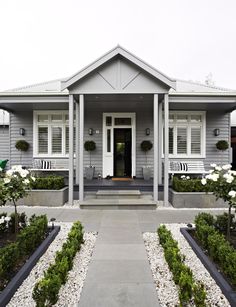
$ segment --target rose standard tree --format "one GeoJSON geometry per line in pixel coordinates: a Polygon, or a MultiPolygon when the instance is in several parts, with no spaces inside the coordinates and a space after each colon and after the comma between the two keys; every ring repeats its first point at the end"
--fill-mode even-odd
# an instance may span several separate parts
{"type": "Polygon", "coordinates": [[[208,175],[205,176],[201,181],[205,188],[206,192],[213,192],[217,199],[221,198],[226,202],[227,202],[229,206],[228,211],[227,236],[228,240],[230,237],[230,232],[232,216],[231,211],[232,211],[232,207],[236,207],[236,171],[231,170],[231,165],[227,165],[219,166],[215,164],[211,164],[212,170],[210,170],[208,175]]]}
{"type": "Polygon", "coordinates": [[[27,190],[31,189],[32,182],[35,181],[35,178],[31,176],[29,171],[25,169],[18,165],[19,166],[13,166],[12,169],[8,170],[0,179],[0,191],[1,189],[0,196],[0,205],[5,205],[6,201],[10,201],[14,204],[15,214],[15,234],[19,233],[18,232],[18,220],[17,205],[17,201],[27,195],[27,190]]]}

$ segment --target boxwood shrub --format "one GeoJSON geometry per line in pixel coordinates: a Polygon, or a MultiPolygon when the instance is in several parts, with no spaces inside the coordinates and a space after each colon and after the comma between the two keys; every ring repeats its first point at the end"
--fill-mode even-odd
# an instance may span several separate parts
{"type": "Polygon", "coordinates": [[[207,214],[199,213],[195,219],[196,229],[196,235],[198,239],[202,245],[204,249],[206,249],[209,255],[219,266],[222,272],[227,276],[231,283],[235,287],[236,285],[236,251],[234,247],[228,242],[223,234],[219,232],[219,231],[216,227],[217,223],[217,219],[214,219],[213,215],[207,214]]]}
{"type": "Polygon", "coordinates": [[[29,256],[33,253],[35,249],[43,240],[46,236],[47,228],[48,223],[46,215],[42,215],[35,218],[28,226],[21,230],[21,231],[17,237],[16,242],[8,244],[0,249],[0,289],[3,289],[6,285],[15,271],[17,266],[29,256]]]}
{"type": "Polygon", "coordinates": [[[205,192],[205,186],[202,185],[201,180],[202,179],[196,178],[185,179],[187,178],[183,179],[182,178],[178,176],[174,176],[173,178],[172,185],[173,189],[177,192],[205,192]]]}
{"type": "Polygon", "coordinates": [[[62,285],[66,283],[67,278],[69,270],[71,270],[73,265],[73,260],[76,254],[80,249],[81,245],[83,242],[83,228],[80,222],[78,221],[73,224],[66,241],[63,245],[61,250],[56,253],[55,262],[49,266],[48,271],[44,272],[44,276],[41,280],[37,282],[33,290],[33,298],[35,301],[37,307],[47,306],[51,306],[57,302],[58,298],[58,294],[60,289],[62,285]]]}
{"type": "Polygon", "coordinates": [[[36,177],[36,179],[33,183],[32,185],[32,189],[47,190],[58,190],[62,189],[65,185],[63,176],[47,176],[45,177],[36,177]]]}
{"type": "Polygon", "coordinates": [[[177,241],[174,240],[170,231],[166,227],[165,225],[161,225],[157,231],[159,236],[160,242],[164,250],[165,258],[171,271],[173,275],[173,279],[175,283],[179,288],[179,294],[180,306],[185,306],[194,298],[195,306],[200,307],[205,307],[206,305],[205,301],[206,297],[206,293],[203,284],[200,283],[194,280],[193,274],[190,268],[184,264],[184,256],[180,252],[177,241]]]}

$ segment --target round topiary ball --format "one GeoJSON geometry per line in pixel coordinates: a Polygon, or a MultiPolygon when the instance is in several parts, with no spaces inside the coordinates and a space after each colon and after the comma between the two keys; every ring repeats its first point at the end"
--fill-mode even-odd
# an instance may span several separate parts
{"type": "Polygon", "coordinates": [[[96,143],[93,141],[86,141],[84,144],[84,149],[87,151],[94,151],[96,148],[96,143]]]}
{"type": "Polygon", "coordinates": [[[24,140],[18,140],[17,142],[16,140],[15,148],[20,151],[24,151],[24,152],[28,151],[29,147],[30,146],[28,142],[24,140]]]}
{"type": "Polygon", "coordinates": [[[219,140],[216,144],[216,148],[219,150],[224,151],[228,149],[229,147],[229,143],[225,140],[219,140]]]}
{"type": "Polygon", "coordinates": [[[145,141],[142,141],[141,145],[141,149],[145,152],[146,152],[152,149],[153,145],[151,141],[147,140],[143,140],[145,141]]]}

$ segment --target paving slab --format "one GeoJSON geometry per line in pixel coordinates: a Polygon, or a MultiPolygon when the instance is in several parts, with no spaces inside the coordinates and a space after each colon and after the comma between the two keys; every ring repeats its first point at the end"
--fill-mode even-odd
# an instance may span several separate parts
{"type": "Polygon", "coordinates": [[[147,255],[143,244],[97,244],[95,248],[93,255],[93,259],[96,260],[147,260],[147,255]]]}
{"type": "Polygon", "coordinates": [[[159,303],[158,303],[155,289],[152,284],[132,283],[121,283],[117,284],[105,283],[89,283],[85,284],[80,301],[79,307],[159,307],[159,303]]]}
{"type": "Polygon", "coordinates": [[[117,226],[113,227],[100,227],[99,233],[98,237],[96,241],[96,244],[143,244],[143,240],[141,232],[138,226],[124,225],[120,225],[120,227],[117,226]]]}

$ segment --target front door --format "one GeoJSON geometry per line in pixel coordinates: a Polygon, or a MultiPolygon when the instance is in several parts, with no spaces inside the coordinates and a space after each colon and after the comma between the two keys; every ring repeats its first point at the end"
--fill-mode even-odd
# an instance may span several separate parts
{"type": "Polygon", "coordinates": [[[132,149],[132,132],[131,128],[114,128],[114,176],[117,177],[130,177],[132,172],[132,161],[131,157],[132,149]]]}

